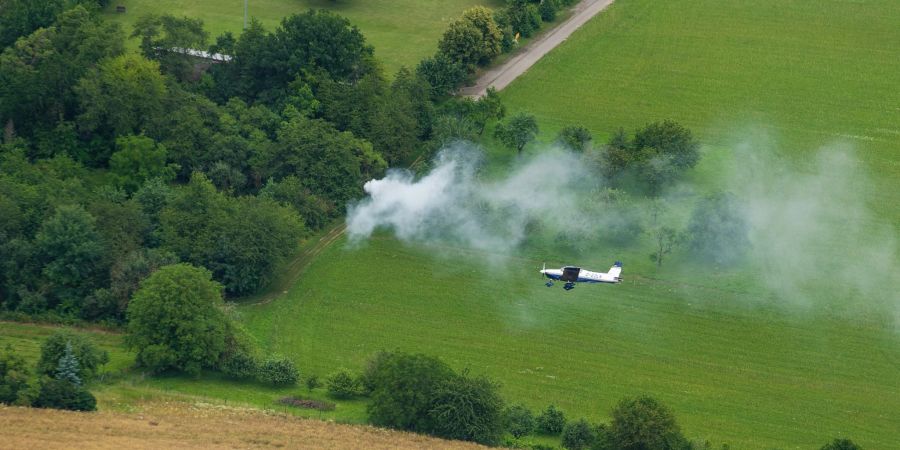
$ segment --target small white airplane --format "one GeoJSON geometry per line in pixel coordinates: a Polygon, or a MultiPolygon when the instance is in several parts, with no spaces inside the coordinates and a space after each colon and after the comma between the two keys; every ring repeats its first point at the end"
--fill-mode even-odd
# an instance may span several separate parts
{"type": "Polygon", "coordinates": [[[620,275],[622,271],[622,263],[617,260],[607,273],[593,272],[573,266],[566,266],[559,269],[546,269],[546,263],[540,272],[543,276],[550,279],[546,284],[547,288],[554,285],[553,280],[565,281],[564,290],[569,290],[574,289],[576,283],[618,283],[622,281],[620,275]]]}

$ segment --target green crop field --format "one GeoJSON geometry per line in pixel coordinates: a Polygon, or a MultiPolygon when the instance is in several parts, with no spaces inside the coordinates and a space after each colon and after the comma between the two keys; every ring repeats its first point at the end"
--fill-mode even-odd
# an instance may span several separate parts
{"type": "MultiPolygon", "coordinates": [[[[498,0],[426,0],[391,0],[387,1],[335,0],[248,0],[248,14],[258,20],[269,30],[275,29],[283,17],[312,8],[331,10],[346,17],[363,32],[368,42],[374,46],[376,57],[384,64],[387,75],[392,76],[401,66],[414,67],[422,59],[434,53],[439,39],[449,22],[458,17],[466,8],[477,5],[495,6],[503,4],[498,0]]],[[[118,0],[111,3],[106,14],[108,18],[121,24],[130,34],[134,22],[143,14],[172,14],[203,19],[212,41],[223,32],[229,31],[237,35],[243,27],[244,0],[202,0],[187,2],[171,0],[156,1],[148,0],[118,0]],[[117,5],[125,6],[127,12],[123,14],[115,12],[117,5]]]]}

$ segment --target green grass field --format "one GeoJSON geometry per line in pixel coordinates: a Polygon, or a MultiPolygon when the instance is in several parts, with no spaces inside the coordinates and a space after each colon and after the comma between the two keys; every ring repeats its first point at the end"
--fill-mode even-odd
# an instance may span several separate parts
{"type": "Polygon", "coordinates": [[[705,143],[723,149],[748,140],[751,133],[764,133],[774,140],[782,153],[802,160],[821,147],[838,143],[851,144],[875,177],[874,187],[866,192],[864,200],[887,222],[900,232],[900,74],[900,62],[896,49],[900,47],[900,3],[890,0],[804,2],[769,0],[750,2],[703,0],[656,2],[649,0],[621,0],[583,27],[501,94],[511,111],[527,110],[534,113],[549,134],[570,123],[581,123],[603,137],[620,127],[631,130],[657,119],[672,118],[695,130],[705,143]]]}
{"type": "MultiPolygon", "coordinates": [[[[496,7],[503,4],[500,0],[379,0],[249,0],[248,6],[249,16],[257,18],[270,32],[278,25],[283,17],[312,8],[331,10],[346,17],[363,32],[368,42],[374,46],[376,57],[383,63],[388,76],[392,76],[401,66],[414,67],[424,58],[434,53],[439,39],[449,22],[457,18],[466,8],[477,5],[496,7]]],[[[141,15],[149,13],[160,14],[166,13],[201,18],[212,39],[226,31],[239,34],[243,25],[243,0],[200,0],[188,2],[169,0],[158,1],[144,0],[116,0],[108,9],[106,17],[119,23],[130,33],[134,23],[141,15]],[[114,12],[116,4],[126,6],[127,12],[121,15],[114,12]]]]}

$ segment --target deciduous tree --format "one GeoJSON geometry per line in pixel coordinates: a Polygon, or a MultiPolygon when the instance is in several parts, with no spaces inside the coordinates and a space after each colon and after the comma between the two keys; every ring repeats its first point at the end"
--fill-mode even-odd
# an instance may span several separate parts
{"type": "Polygon", "coordinates": [[[199,374],[201,369],[215,367],[225,347],[226,335],[226,319],[219,308],[222,302],[222,286],[211,279],[211,273],[206,269],[194,267],[188,264],[176,264],[161,268],[145,280],[128,305],[128,322],[126,341],[129,347],[137,351],[136,361],[138,365],[154,372],[169,370],[181,371],[191,374],[199,374]]]}

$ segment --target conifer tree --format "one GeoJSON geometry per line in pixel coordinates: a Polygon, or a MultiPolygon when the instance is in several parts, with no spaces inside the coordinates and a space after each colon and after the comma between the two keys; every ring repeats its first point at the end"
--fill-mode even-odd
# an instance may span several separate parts
{"type": "Polygon", "coordinates": [[[70,382],[77,386],[81,386],[81,380],[78,375],[79,367],[78,360],[74,354],[72,347],[71,342],[67,342],[63,356],[60,358],[56,374],[56,379],[70,382]]]}

